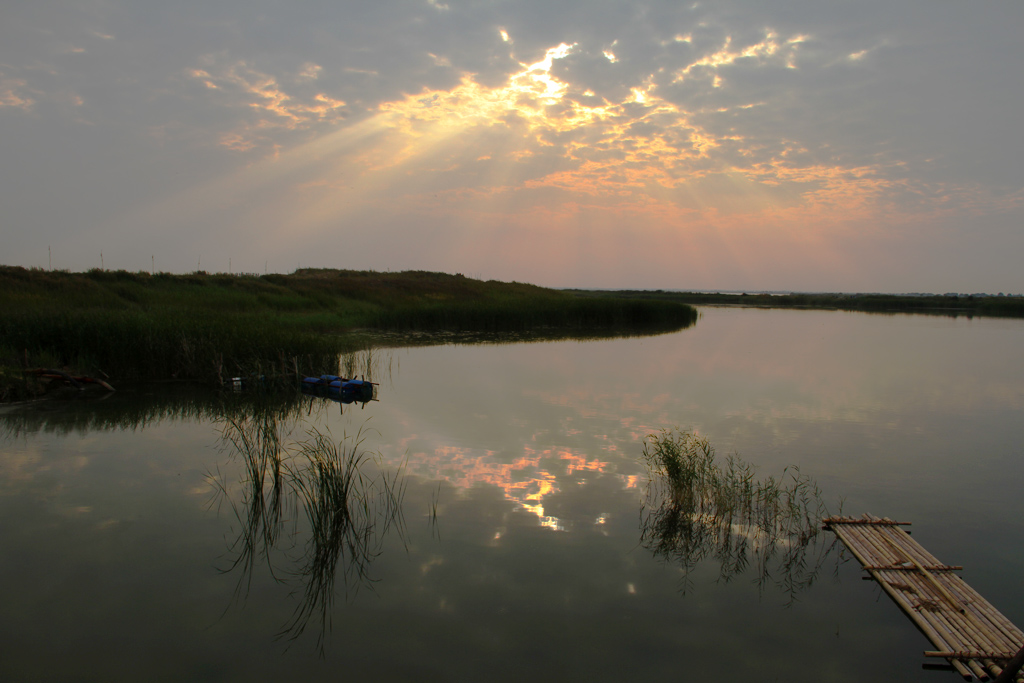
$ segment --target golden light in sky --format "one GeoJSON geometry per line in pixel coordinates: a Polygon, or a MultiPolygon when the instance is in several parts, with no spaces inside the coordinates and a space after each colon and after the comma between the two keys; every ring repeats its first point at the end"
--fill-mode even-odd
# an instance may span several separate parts
{"type": "MultiPolygon", "coordinates": [[[[799,231],[808,221],[869,219],[879,193],[893,189],[893,181],[877,176],[877,168],[800,164],[793,159],[807,150],[792,142],[769,158],[735,126],[726,131],[712,130],[696,121],[704,112],[687,110],[661,96],[655,73],[631,88],[619,101],[610,101],[553,74],[556,63],[573,55],[576,45],[563,43],[547,49],[541,60],[524,64],[499,87],[487,87],[466,73],[452,89],[422,91],[379,105],[376,114],[352,127],[337,118],[338,130],[260,163],[283,180],[310,165],[321,169],[318,180],[303,185],[311,194],[288,218],[291,228],[325,229],[365,201],[396,190],[398,201],[444,213],[443,202],[470,203],[485,213],[488,200],[506,209],[515,196],[516,213],[549,220],[569,207],[600,207],[677,230],[695,224],[726,229],[757,224],[777,230],[799,231]]],[[[275,126],[297,127],[340,113],[346,104],[319,92],[308,104],[289,98],[275,81],[233,64],[221,78],[254,94],[250,106],[267,114],[265,122],[222,136],[224,146],[247,150],[260,131],[275,126]]],[[[781,60],[789,69],[804,35],[783,40],[770,30],[761,42],[734,49],[728,36],[720,49],[671,74],[669,84],[701,77],[720,88],[720,69],[743,61],[781,60]]],[[[716,109],[721,117],[758,107],[757,102],[716,109]]],[[[221,87],[208,71],[196,70],[192,75],[212,88],[221,87]]],[[[317,74],[317,65],[306,65],[304,74],[317,74]]]]}
{"type": "Polygon", "coordinates": [[[108,268],[291,270],[300,265],[439,270],[558,286],[918,291],[1018,290],[1024,192],[1014,112],[1020,109],[1019,2],[978,11],[954,4],[895,14],[867,7],[854,22],[838,7],[807,15],[783,4],[738,10],[729,3],[613,3],[597,9],[571,0],[536,11],[520,4],[414,0],[391,12],[378,2],[313,7],[300,1],[292,7],[269,5],[259,12],[236,12],[228,3],[178,15],[156,27],[154,12],[124,13],[116,3],[80,4],[55,14],[46,3],[22,3],[0,26],[0,204],[4,205],[5,255],[14,263],[63,267],[108,268]]]}
{"type": "MultiPolygon", "coordinates": [[[[209,50],[191,54],[153,105],[175,88],[207,113],[209,124],[191,129],[174,117],[145,131],[175,159],[180,138],[210,157],[209,171],[179,173],[166,188],[127,202],[105,202],[109,215],[81,237],[112,253],[143,233],[194,265],[201,253],[232,251],[236,263],[253,259],[284,271],[299,265],[357,265],[362,267],[454,270],[556,285],[630,285],[670,287],[732,279],[737,287],[798,273],[849,282],[868,266],[898,272],[918,237],[942,223],[1017,212],[1024,206],[1024,193],[925,172],[942,153],[916,158],[898,152],[908,134],[868,132],[858,110],[879,107],[862,99],[871,88],[841,92],[829,84],[840,81],[855,89],[876,75],[887,46],[883,38],[841,40],[803,21],[730,26],[728,22],[682,20],[657,27],[645,43],[629,32],[550,32],[543,43],[516,21],[497,20],[458,43],[429,41],[396,51],[353,50],[300,51],[284,62],[242,50],[209,50]],[[828,109],[832,91],[845,109],[828,109]]],[[[75,91],[48,95],[30,68],[0,66],[0,106],[8,116],[36,117],[49,102],[59,101],[85,118],[98,101],[75,91]]],[[[444,22],[466,10],[447,3],[431,3],[429,19],[444,22]]],[[[98,31],[103,49],[119,43],[113,31],[98,31]]],[[[68,54],[91,55],[96,47],[75,46],[68,54]]]]}

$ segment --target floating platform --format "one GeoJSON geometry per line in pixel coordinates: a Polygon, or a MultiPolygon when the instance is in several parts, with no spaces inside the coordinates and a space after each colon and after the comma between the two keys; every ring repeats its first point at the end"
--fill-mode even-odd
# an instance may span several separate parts
{"type": "Polygon", "coordinates": [[[323,396],[342,403],[348,403],[359,402],[365,405],[366,402],[378,400],[377,383],[355,378],[349,379],[333,375],[322,375],[318,377],[305,377],[302,381],[301,386],[304,393],[323,396]]]}
{"type": "MultiPolygon", "coordinates": [[[[1013,624],[956,574],[963,567],[944,565],[929,553],[900,527],[910,524],[864,514],[861,518],[834,517],[824,520],[825,528],[834,532],[862,565],[932,643],[936,650],[924,652],[926,657],[944,659],[969,682],[975,677],[983,681],[998,677],[1024,646],[1024,633],[1013,624]]],[[[1024,674],[1017,672],[1012,681],[1024,683],[1024,674]]]]}

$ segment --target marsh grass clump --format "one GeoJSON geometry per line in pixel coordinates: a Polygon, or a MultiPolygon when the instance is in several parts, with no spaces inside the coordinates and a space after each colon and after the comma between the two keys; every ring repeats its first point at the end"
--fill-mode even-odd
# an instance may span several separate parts
{"type": "Polygon", "coordinates": [[[684,308],[673,302],[575,297],[561,292],[551,294],[528,291],[521,296],[450,302],[441,301],[380,311],[373,326],[385,330],[429,330],[495,332],[517,332],[551,330],[578,330],[618,329],[624,332],[636,332],[680,329],[691,326],[697,319],[697,311],[689,306],[684,308]]]}
{"type": "Polygon", "coordinates": [[[650,477],[641,512],[641,543],[657,556],[681,566],[684,577],[683,591],[689,590],[689,573],[705,559],[716,559],[720,565],[719,579],[727,581],[753,565],[759,589],[773,581],[793,600],[798,592],[813,583],[827,551],[822,552],[821,520],[828,515],[817,485],[795,468],[786,469],[780,477],[757,478],[753,466],[732,455],[720,462],[708,440],[690,432],[666,430],[645,439],[643,453],[650,477]]]}
{"type": "Polygon", "coordinates": [[[298,605],[279,635],[293,641],[302,635],[312,620],[319,624],[317,644],[322,654],[326,634],[330,631],[337,579],[341,578],[346,594],[372,584],[370,568],[391,533],[404,538],[402,503],[405,493],[404,466],[390,472],[377,457],[363,448],[363,433],[336,441],[329,435],[312,428],[301,442],[290,443],[275,415],[251,415],[223,420],[222,439],[242,461],[242,476],[237,485],[226,480],[219,472],[211,476],[217,504],[228,501],[240,528],[229,548],[229,561],[223,572],[240,571],[235,597],[247,595],[257,563],[266,564],[271,575],[278,581],[297,584],[298,605]],[[290,542],[280,543],[286,535],[290,542]]]}

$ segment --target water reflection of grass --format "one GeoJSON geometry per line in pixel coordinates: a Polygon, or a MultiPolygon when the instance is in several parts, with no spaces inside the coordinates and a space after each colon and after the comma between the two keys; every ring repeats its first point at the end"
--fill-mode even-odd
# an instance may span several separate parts
{"type": "MultiPolygon", "coordinates": [[[[302,394],[297,380],[277,382],[242,392],[226,391],[190,383],[149,383],[122,385],[114,394],[67,393],[60,399],[0,407],[0,438],[18,438],[39,432],[63,435],[96,431],[138,430],[167,421],[219,421],[269,413],[281,421],[294,421],[301,417],[312,418],[333,406],[330,402],[302,394]]],[[[371,348],[334,356],[331,372],[349,377],[358,375],[375,382],[389,381],[397,362],[391,349],[371,348]]]]}
{"type": "MultiPolygon", "coordinates": [[[[271,570],[270,553],[282,531],[282,510],[284,486],[284,476],[278,421],[269,411],[250,415],[224,418],[223,437],[241,457],[244,469],[241,505],[237,505],[231,498],[228,486],[221,476],[210,477],[219,495],[230,501],[240,525],[239,535],[230,548],[234,556],[228,570],[241,568],[246,592],[251,582],[254,566],[258,557],[266,560],[271,570]]],[[[238,585],[238,593],[244,584],[241,580],[238,585]]]]}
{"type": "Polygon", "coordinates": [[[225,571],[241,571],[235,595],[247,594],[258,559],[265,562],[272,576],[280,582],[298,582],[300,600],[279,635],[292,640],[301,636],[314,618],[319,625],[317,641],[322,653],[326,634],[330,631],[337,576],[341,575],[346,593],[371,583],[370,567],[390,533],[405,534],[401,505],[405,490],[403,468],[388,473],[378,460],[362,448],[362,434],[336,442],[330,435],[312,429],[305,440],[289,446],[284,445],[276,416],[259,414],[223,422],[223,438],[243,460],[240,501],[232,497],[233,486],[220,475],[212,478],[219,501],[229,501],[241,529],[229,547],[229,563],[225,571]],[[294,511],[292,534],[284,534],[289,511],[294,511]],[[284,535],[292,542],[285,549],[278,548],[284,535]]]}
{"type": "Polygon", "coordinates": [[[755,579],[761,590],[771,581],[784,591],[792,602],[797,593],[813,584],[829,549],[821,533],[821,520],[828,514],[819,490],[812,480],[793,468],[779,477],[756,478],[753,466],[732,455],[721,464],[708,440],[688,432],[665,431],[647,438],[643,453],[651,476],[641,513],[641,544],[662,559],[678,565],[684,572],[683,592],[691,588],[690,573],[702,560],[715,559],[720,565],[719,579],[727,581],[751,567],[756,571],[755,579]]]}
{"type": "Polygon", "coordinates": [[[380,554],[383,542],[392,530],[401,535],[404,525],[401,504],[405,489],[401,468],[390,475],[379,469],[371,473],[368,466],[370,458],[361,447],[362,440],[360,434],[351,442],[336,443],[330,436],[314,430],[310,439],[299,445],[298,457],[289,468],[289,481],[297,494],[309,525],[310,534],[299,573],[304,585],[303,599],[285,630],[293,638],[298,637],[314,614],[320,618],[320,640],[329,628],[335,579],[340,568],[347,587],[358,587],[370,581],[368,570],[373,560],[380,554]]]}

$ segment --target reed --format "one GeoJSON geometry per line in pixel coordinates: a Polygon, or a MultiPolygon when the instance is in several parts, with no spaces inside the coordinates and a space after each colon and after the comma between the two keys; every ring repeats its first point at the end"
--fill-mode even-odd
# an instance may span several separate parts
{"type": "Polygon", "coordinates": [[[708,440],[690,432],[666,430],[645,439],[643,454],[650,476],[641,511],[641,544],[663,560],[679,565],[683,572],[683,592],[690,590],[690,572],[704,560],[713,559],[720,563],[719,580],[727,581],[753,566],[760,589],[772,581],[793,601],[798,593],[813,584],[828,552],[822,541],[821,521],[828,514],[815,483],[795,469],[787,469],[780,478],[756,478],[753,466],[733,455],[720,462],[708,440]]]}
{"type": "Polygon", "coordinates": [[[501,332],[552,329],[580,330],[610,328],[632,331],[678,329],[692,325],[698,319],[694,309],[682,309],[670,302],[657,302],[605,299],[531,297],[511,300],[496,300],[404,306],[380,312],[374,322],[374,327],[387,330],[472,330],[482,332],[501,332]]]}
{"type": "Polygon", "coordinates": [[[675,302],[589,297],[518,283],[485,282],[461,276],[415,271],[400,273],[306,269],[287,275],[172,274],[97,270],[80,273],[0,266],[0,399],[16,397],[29,391],[19,372],[25,365],[40,367],[44,359],[57,367],[72,367],[85,374],[103,374],[116,378],[184,378],[212,381],[228,375],[260,375],[299,359],[306,372],[330,371],[321,367],[339,354],[367,346],[367,331],[521,333],[556,330],[570,334],[614,336],[679,329],[693,324],[698,316],[694,308],[675,302]]]}

